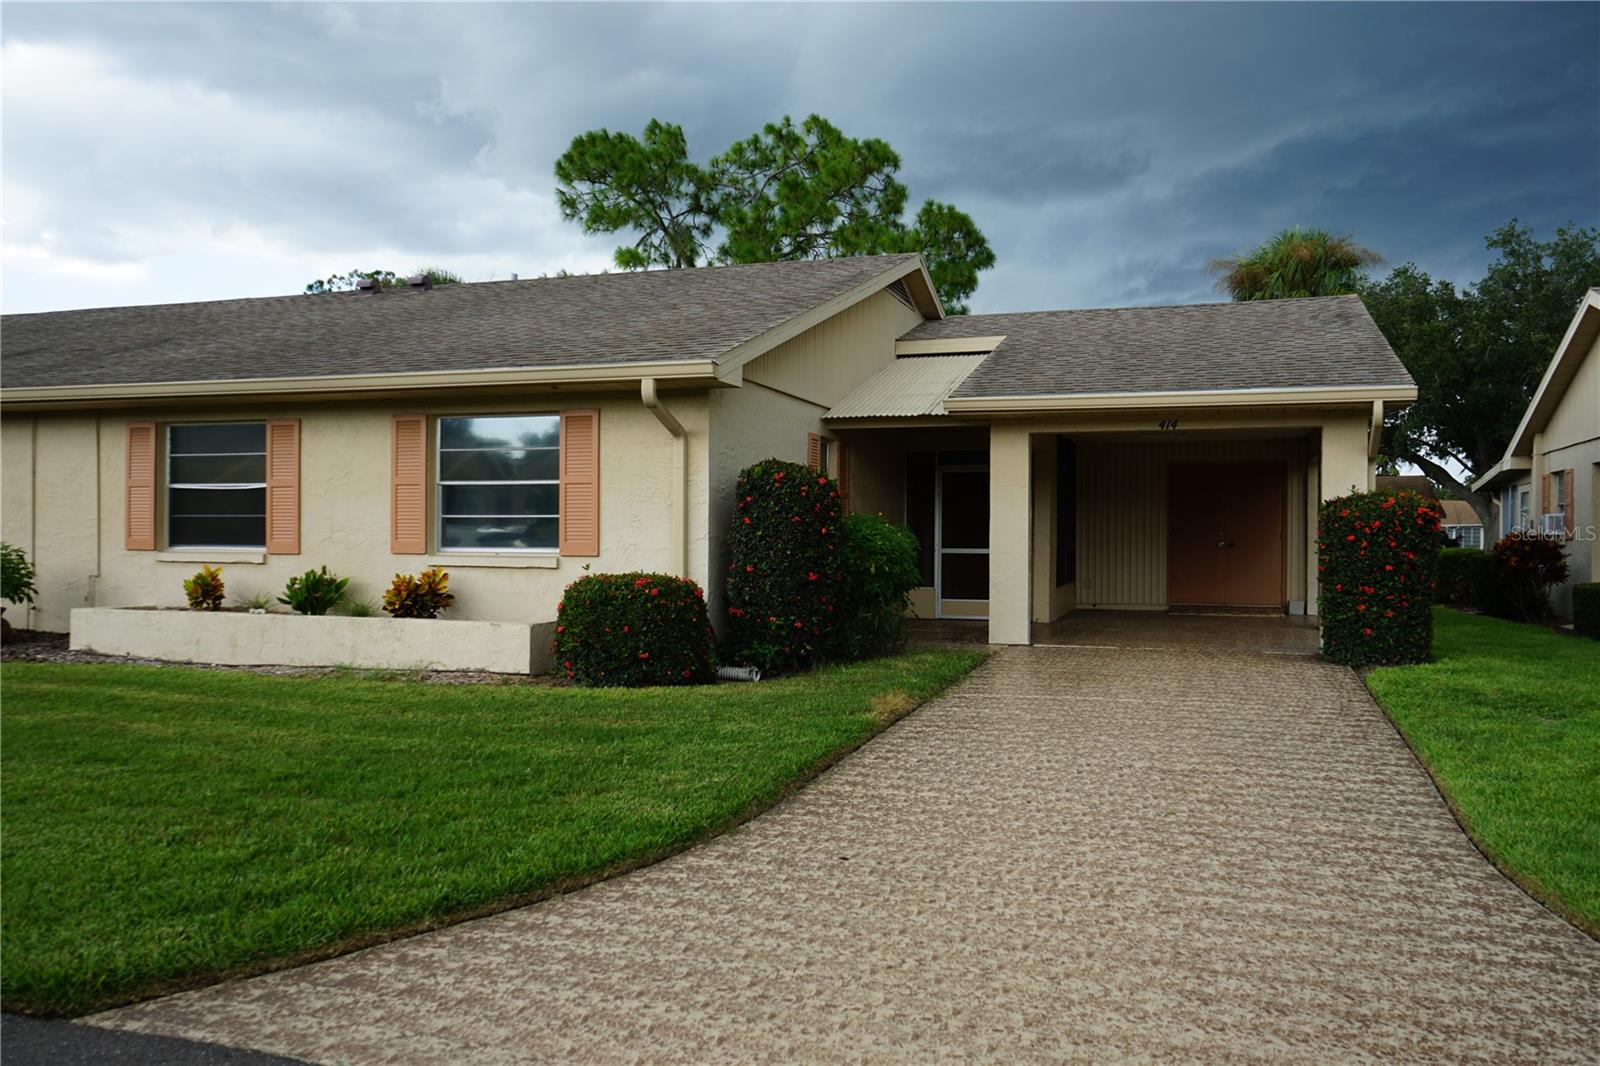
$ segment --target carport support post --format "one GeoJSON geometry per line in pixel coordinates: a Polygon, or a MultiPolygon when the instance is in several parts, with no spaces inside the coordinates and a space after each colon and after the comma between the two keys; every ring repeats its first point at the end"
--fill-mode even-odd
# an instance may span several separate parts
{"type": "Polygon", "coordinates": [[[1025,427],[1009,427],[1001,423],[991,427],[990,448],[990,591],[989,638],[991,643],[1022,645],[1030,644],[1031,598],[1032,527],[1030,502],[1031,480],[1030,436],[1025,427]]]}

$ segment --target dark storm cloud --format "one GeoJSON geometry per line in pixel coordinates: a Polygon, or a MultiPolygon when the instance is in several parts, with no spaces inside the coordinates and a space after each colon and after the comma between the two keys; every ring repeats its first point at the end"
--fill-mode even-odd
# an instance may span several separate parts
{"type": "Polygon", "coordinates": [[[550,167],[574,134],[597,125],[636,131],[653,116],[681,123],[701,158],[783,114],[823,113],[852,134],[885,137],[901,153],[914,204],[927,196],[954,201],[977,217],[1000,257],[973,301],[977,311],[1215,299],[1205,262],[1294,224],[1346,230],[1387,256],[1467,281],[1483,269],[1483,234],[1515,215],[1541,229],[1600,220],[1600,71],[1594,61],[1599,5],[985,5],[981,6],[5,5],[6,310],[291,291],[309,277],[354,265],[441,263],[472,277],[604,266],[617,239],[586,238],[555,214],[550,167]]]}

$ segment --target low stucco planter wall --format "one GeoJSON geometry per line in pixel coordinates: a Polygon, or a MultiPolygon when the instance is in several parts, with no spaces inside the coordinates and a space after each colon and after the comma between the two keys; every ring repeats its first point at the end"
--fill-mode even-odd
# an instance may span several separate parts
{"type": "Polygon", "coordinates": [[[549,669],[552,623],[400,619],[117,608],[76,608],[70,614],[71,649],[156,659],[237,665],[350,666],[378,669],[422,669],[541,674],[549,669]]]}

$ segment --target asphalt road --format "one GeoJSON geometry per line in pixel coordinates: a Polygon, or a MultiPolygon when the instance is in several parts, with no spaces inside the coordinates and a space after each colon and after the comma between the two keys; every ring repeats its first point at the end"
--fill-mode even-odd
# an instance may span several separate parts
{"type": "Polygon", "coordinates": [[[0,1060],[7,1066],[285,1066],[301,1060],[183,1039],[109,1030],[62,1021],[44,1021],[14,1014],[0,1015],[0,1060]]]}

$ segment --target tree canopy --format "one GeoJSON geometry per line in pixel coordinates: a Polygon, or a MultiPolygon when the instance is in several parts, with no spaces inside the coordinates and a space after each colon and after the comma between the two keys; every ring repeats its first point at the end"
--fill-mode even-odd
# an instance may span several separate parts
{"type": "Polygon", "coordinates": [[[896,177],[902,160],[885,140],[850,138],[823,117],[814,114],[798,125],[787,115],[702,165],[692,162],[682,127],[652,119],[640,138],[602,129],[579,134],[554,166],[561,214],[591,234],[633,230],[636,240],[615,250],[615,262],[624,269],[774,261],[909,251],[921,251],[946,310],[963,314],[981,271],[994,265],[994,253],[971,217],[952,205],[927,200],[909,222],[905,218],[908,191],[896,177]]]}
{"type": "Polygon", "coordinates": [[[409,276],[419,274],[426,276],[434,286],[462,283],[463,279],[455,273],[441,267],[424,267],[405,275],[388,270],[353,270],[308,282],[304,288],[305,294],[316,294],[354,290],[361,280],[375,280],[381,288],[396,288],[408,285],[409,276]]]}
{"type": "Polygon", "coordinates": [[[1383,453],[1411,463],[1470,503],[1488,528],[1492,515],[1489,498],[1471,491],[1469,482],[1483,475],[1501,458],[1540,379],[1588,288],[1600,281],[1600,229],[1561,226],[1548,242],[1536,239],[1531,228],[1514,219],[1488,236],[1486,246],[1498,254],[1478,284],[1458,290],[1450,281],[1433,278],[1409,261],[1384,278],[1364,281],[1358,288],[1367,308],[1419,386],[1418,402],[1387,416],[1383,453]],[[1459,478],[1451,466],[1467,473],[1459,478]]]}
{"type": "Polygon", "coordinates": [[[1254,250],[1212,260],[1209,267],[1218,277],[1217,288],[1237,301],[1343,295],[1356,292],[1365,268],[1383,261],[1377,253],[1354,243],[1349,235],[1338,236],[1324,230],[1291,228],[1282,231],[1254,250]]]}

